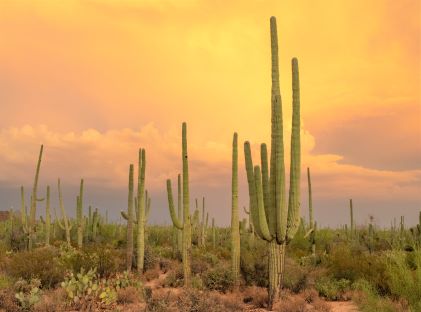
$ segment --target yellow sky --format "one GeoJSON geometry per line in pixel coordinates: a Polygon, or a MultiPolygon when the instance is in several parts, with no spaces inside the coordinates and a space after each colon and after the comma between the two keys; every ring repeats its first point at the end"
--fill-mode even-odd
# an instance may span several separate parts
{"type": "MultiPolygon", "coordinates": [[[[328,211],[341,198],[355,197],[374,201],[405,202],[408,214],[416,212],[421,203],[421,124],[420,2],[416,1],[377,0],[373,1],[295,1],[147,0],[45,0],[41,1],[1,0],[0,5],[0,99],[2,110],[0,117],[0,181],[4,186],[31,182],[35,155],[41,142],[46,145],[44,183],[51,183],[59,174],[74,185],[81,175],[97,187],[125,188],[128,164],[135,161],[137,147],[146,147],[149,158],[149,188],[162,195],[167,177],[174,177],[180,168],[179,158],[181,121],[188,121],[191,153],[192,184],[199,184],[198,192],[207,192],[207,188],[220,187],[223,199],[214,205],[229,206],[230,147],[232,132],[237,130],[241,142],[248,139],[257,144],[269,140],[270,123],[270,71],[269,16],[277,15],[280,50],[281,84],[287,136],[290,124],[291,88],[290,58],[298,56],[300,67],[303,131],[303,167],[312,166],[316,192],[328,211]]],[[[245,192],[240,199],[247,204],[245,192]]]]}

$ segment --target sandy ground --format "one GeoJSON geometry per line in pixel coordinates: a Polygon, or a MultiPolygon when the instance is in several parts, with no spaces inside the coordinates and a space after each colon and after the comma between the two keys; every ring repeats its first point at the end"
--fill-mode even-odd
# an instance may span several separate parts
{"type": "Polygon", "coordinates": [[[355,304],[353,302],[349,301],[345,301],[343,302],[340,301],[336,302],[328,302],[328,303],[332,309],[332,312],[358,312],[359,310],[355,304]]]}

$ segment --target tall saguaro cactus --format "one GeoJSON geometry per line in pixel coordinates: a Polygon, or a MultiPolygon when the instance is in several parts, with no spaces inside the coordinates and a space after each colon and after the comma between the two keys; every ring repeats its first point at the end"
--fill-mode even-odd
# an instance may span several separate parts
{"type": "Polygon", "coordinates": [[[355,230],[354,218],[353,211],[353,204],[352,199],[349,200],[350,210],[350,229],[351,233],[350,237],[353,238],[355,230]]]}
{"type": "Polygon", "coordinates": [[[83,246],[83,234],[85,225],[85,221],[83,215],[83,191],[84,181],[85,180],[81,179],[80,184],[80,188],[79,195],[77,198],[77,209],[76,214],[77,234],[77,240],[78,248],[82,248],[83,246]]]}
{"type": "Polygon", "coordinates": [[[45,225],[45,242],[47,246],[50,245],[50,240],[51,222],[50,203],[50,186],[47,186],[46,197],[46,206],[45,225]]]}
{"type": "MultiPolygon", "coordinates": [[[[178,181],[177,185],[178,185],[177,191],[178,189],[177,198],[177,202],[178,216],[179,220],[183,219],[182,195],[181,184],[181,176],[182,175],[178,174],[178,181]]],[[[177,232],[177,248],[178,252],[182,253],[182,249],[183,231],[180,229],[176,228],[177,232]]]]}
{"type": "Polygon", "coordinates": [[[145,200],[145,178],[146,160],[145,149],[139,149],[138,170],[138,179],[137,202],[137,258],[137,269],[139,273],[143,273],[144,265],[145,236],[145,203],[148,200],[146,195],[146,201],[145,200]]]}
{"type": "Polygon", "coordinates": [[[128,186],[129,190],[128,195],[128,205],[127,218],[122,211],[122,216],[127,219],[127,242],[126,261],[126,265],[127,271],[131,271],[132,266],[133,252],[133,235],[134,237],[133,229],[133,210],[134,206],[133,189],[133,173],[134,169],[133,164],[130,164],[129,169],[129,181],[128,186]]]}
{"type": "Polygon", "coordinates": [[[71,244],[71,238],[70,233],[72,226],[69,221],[66,214],[64,207],[63,198],[60,179],[58,179],[58,186],[59,200],[59,204],[61,211],[63,219],[63,223],[60,222],[60,220],[58,220],[58,223],[60,227],[64,230],[66,235],[66,240],[69,247],[71,244]]]}
{"type": "Polygon", "coordinates": [[[231,218],[231,268],[235,287],[239,287],[240,261],[240,237],[239,220],[238,197],[238,136],[235,132],[233,136],[232,151],[232,179],[231,218]]]}
{"type": "Polygon", "coordinates": [[[33,246],[33,241],[35,240],[36,236],[36,207],[37,201],[42,201],[43,199],[42,198],[38,198],[37,194],[38,186],[39,175],[42,157],[43,151],[43,145],[41,145],[37,164],[36,170],[33,187],[32,190],[31,199],[30,214],[28,231],[28,249],[31,250],[33,246]]]}
{"type": "Polygon", "coordinates": [[[175,227],[183,231],[182,261],[183,263],[184,287],[190,287],[191,281],[191,270],[190,265],[191,259],[191,224],[190,215],[189,192],[189,179],[188,164],[187,141],[187,126],[185,122],[182,125],[182,153],[183,175],[183,222],[177,217],[174,206],[171,183],[170,179],[167,180],[167,188],[169,208],[172,221],[175,227]]]}
{"type": "Polygon", "coordinates": [[[309,225],[310,229],[313,229],[314,225],[313,207],[312,204],[312,193],[311,182],[310,169],[308,166],[307,170],[308,186],[308,192],[309,210],[309,225]]]}
{"type": "Polygon", "coordinates": [[[288,205],[286,204],[284,154],[282,109],[279,79],[277,26],[275,17],[270,18],[271,37],[272,66],[271,125],[271,141],[270,172],[269,176],[266,144],[261,144],[261,166],[253,166],[250,146],[250,142],[245,142],[244,146],[247,176],[252,217],[257,235],[268,242],[269,248],[269,308],[271,308],[274,302],[279,296],[280,287],[284,266],[285,246],[294,236],[298,229],[300,221],[300,186],[301,147],[300,140],[300,107],[299,84],[298,62],[296,58],[292,59],[292,80],[293,102],[291,144],[290,183],[288,205]]]}

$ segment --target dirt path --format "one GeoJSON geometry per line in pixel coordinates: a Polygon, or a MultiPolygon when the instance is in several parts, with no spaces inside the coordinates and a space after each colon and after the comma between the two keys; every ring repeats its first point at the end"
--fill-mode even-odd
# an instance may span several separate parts
{"type": "Polygon", "coordinates": [[[335,312],[358,312],[359,310],[357,306],[351,301],[338,301],[336,302],[328,302],[332,310],[330,311],[335,312]]]}

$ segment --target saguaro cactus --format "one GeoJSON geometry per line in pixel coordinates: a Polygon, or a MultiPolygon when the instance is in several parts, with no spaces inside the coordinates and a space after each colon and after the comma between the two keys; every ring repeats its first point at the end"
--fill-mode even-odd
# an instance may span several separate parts
{"type": "Polygon", "coordinates": [[[231,269],[235,287],[239,287],[240,261],[240,237],[239,220],[238,197],[238,136],[235,132],[233,136],[232,151],[232,185],[231,214],[231,269]]]}
{"type": "Polygon", "coordinates": [[[133,210],[134,206],[133,193],[133,173],[134,169],[133,164],[130,164],[129,169],[129,183],[128,204],[128,208],[127,217],[122,211],[122,215],[126,220],[127,218],[127,244],[126,259],[126,263],[127,271],[131,272],[133,257],[133,210]]]}
{"type": "Polygon", "coordinates": [[[69,221],[66,214],[64,207],[62,192],[61,187],[60,179],[58,179],[58,186],[59,200],[59,204],[61,211],[63,219],[63,220],[62,224],[59,219],[58,222],[58,223],[60,227],[64,230],[66,235],[66,240],[69,247],[71,244],[71,238],[70,233],[72,226],[69,221]]]}
{"type": "Polygon", "coordinates": [[[213,217],[212,220],[212,244],[214,249],[216,246],[216,236],[215,221],[213,217]]]}
{"type": "Polygon", "coordinates": [[[206,213],[206,220],[205,217],[205,197],[203,197],[202,204],[202,219],[200,229],[200,235],[199,246],[204,247],[206,243],[206,235],[208,219],[207,219],[208,217],[206,213]]]}
{"type": "Polygon", "coordinates": [[[298,62],[296,58],[292,59],[292,80],[293,104],[291,142],[290,185],[289,191],[288,206],[286,204],[283,133],[282,108],[279,82],[278,51],[277,30],[275,17],[270,17],[271,35],[272,67],[272,94],[271,98],[272,112],[270,170],[270,177],[269,174],[266,144],[261,144],[261,166],[253,166],[250,146],[250,142],[245,142],[244,146],[247,176],[252,217],[256,232],[260,237],[268,242],[269,248],[269,308],[271,308],[275,300],[279,297],[280,283],[282,279],[285,249],[285,245],[293,238],[298,229],[300,221],[299,211],[300,207],[300,165],[301,161],[300,138],[300,106],[298,62]]]}
{"type": "Polygon", "coordinates": [[[45,242],[47,246],[50,244],[50,238],[51,222],[50,203],[50,186],[47,186],[46,197],[46,207],[45,226],[45,242]]]}
{"type": "MultiPolygon", "coordinates": [[[[183,219],[182,205],[181,180],[181,176],[182,175],[178,174],[178,185],[177,202],[178,216],[179,220],[183,219]]],[[[182,241],[183,233],[181,229],[176,228],[177,232],[177,248],[178,252],[182,253],[182,241]]]]}
{"type": "Polygon", "coordinates": [[[354,236],[355,228],[354,220],[353,209],[353,204],[352,199],[349,200],[350,208],[350,229],[351,233],[350,237],[352,238],[354,236]]]}
{"type": "Polygon", "coordinates": [[[169,208],[171,217],[173,223],[178,229],[183,230],[183,237],[182,260],[183,264],[184,286],[186,287],[190,287],[190,282],[191,270],[190,265],[191,259],[191,223],[190,216],[189,193],[189,181],[188,164],[187,141],[187,126],[185,122],[182,125],[182,152],[183,174],[183,222],[177,217],[174,206],[171,183],[170,179],[167,180],[167,188],[169,208]]]}
{"type": "Polygon", "coordinates": [[[309,209],[309,225],[310,229],[313,229],[314,223],[313,209],[312,202],[312,193],[311,182],[310,169],[311,168],[307,167],[308,189],[308,193],[309,209]]]}
{"type": "MultiPolygon", "coordinates": [[[[137,269],[139,273],[143,273],[144,265],[145,231],[145,178],[146,160],[145,149],[139,149],[138,170],[138,176],[137,205],[136,210],[137,208],[137,269]]],[[[146,195],[146,201],[148,200],[146,195]]]]}
{"type": "Polygon", "coordinates": [[[80,184],[80,189],[79,196],[77,196],[77,209],[76,214],[77,234],[77,240],[78,248],[82,248],[83,244],[83,234],[85,225],[85,221],[83,215],[83,191],[84,181],[85,180],[81,179],[80,184]]]}
{"type": "Polygon", "coordinates": [[[37,192],[38,186],[39,175],[42,157],[43,151],[43,145],[41,145],[36,170],[33,187],[32,190],[31,200],[30,213],[29,225],[28,230],[29,230],[28,235],[28,249],[31,250],[33,245],[33,241],[35,240],[36,236],[36,205],[37,201],[41,201],[44,199],[42,198],[38,198],[37,192]]]}

